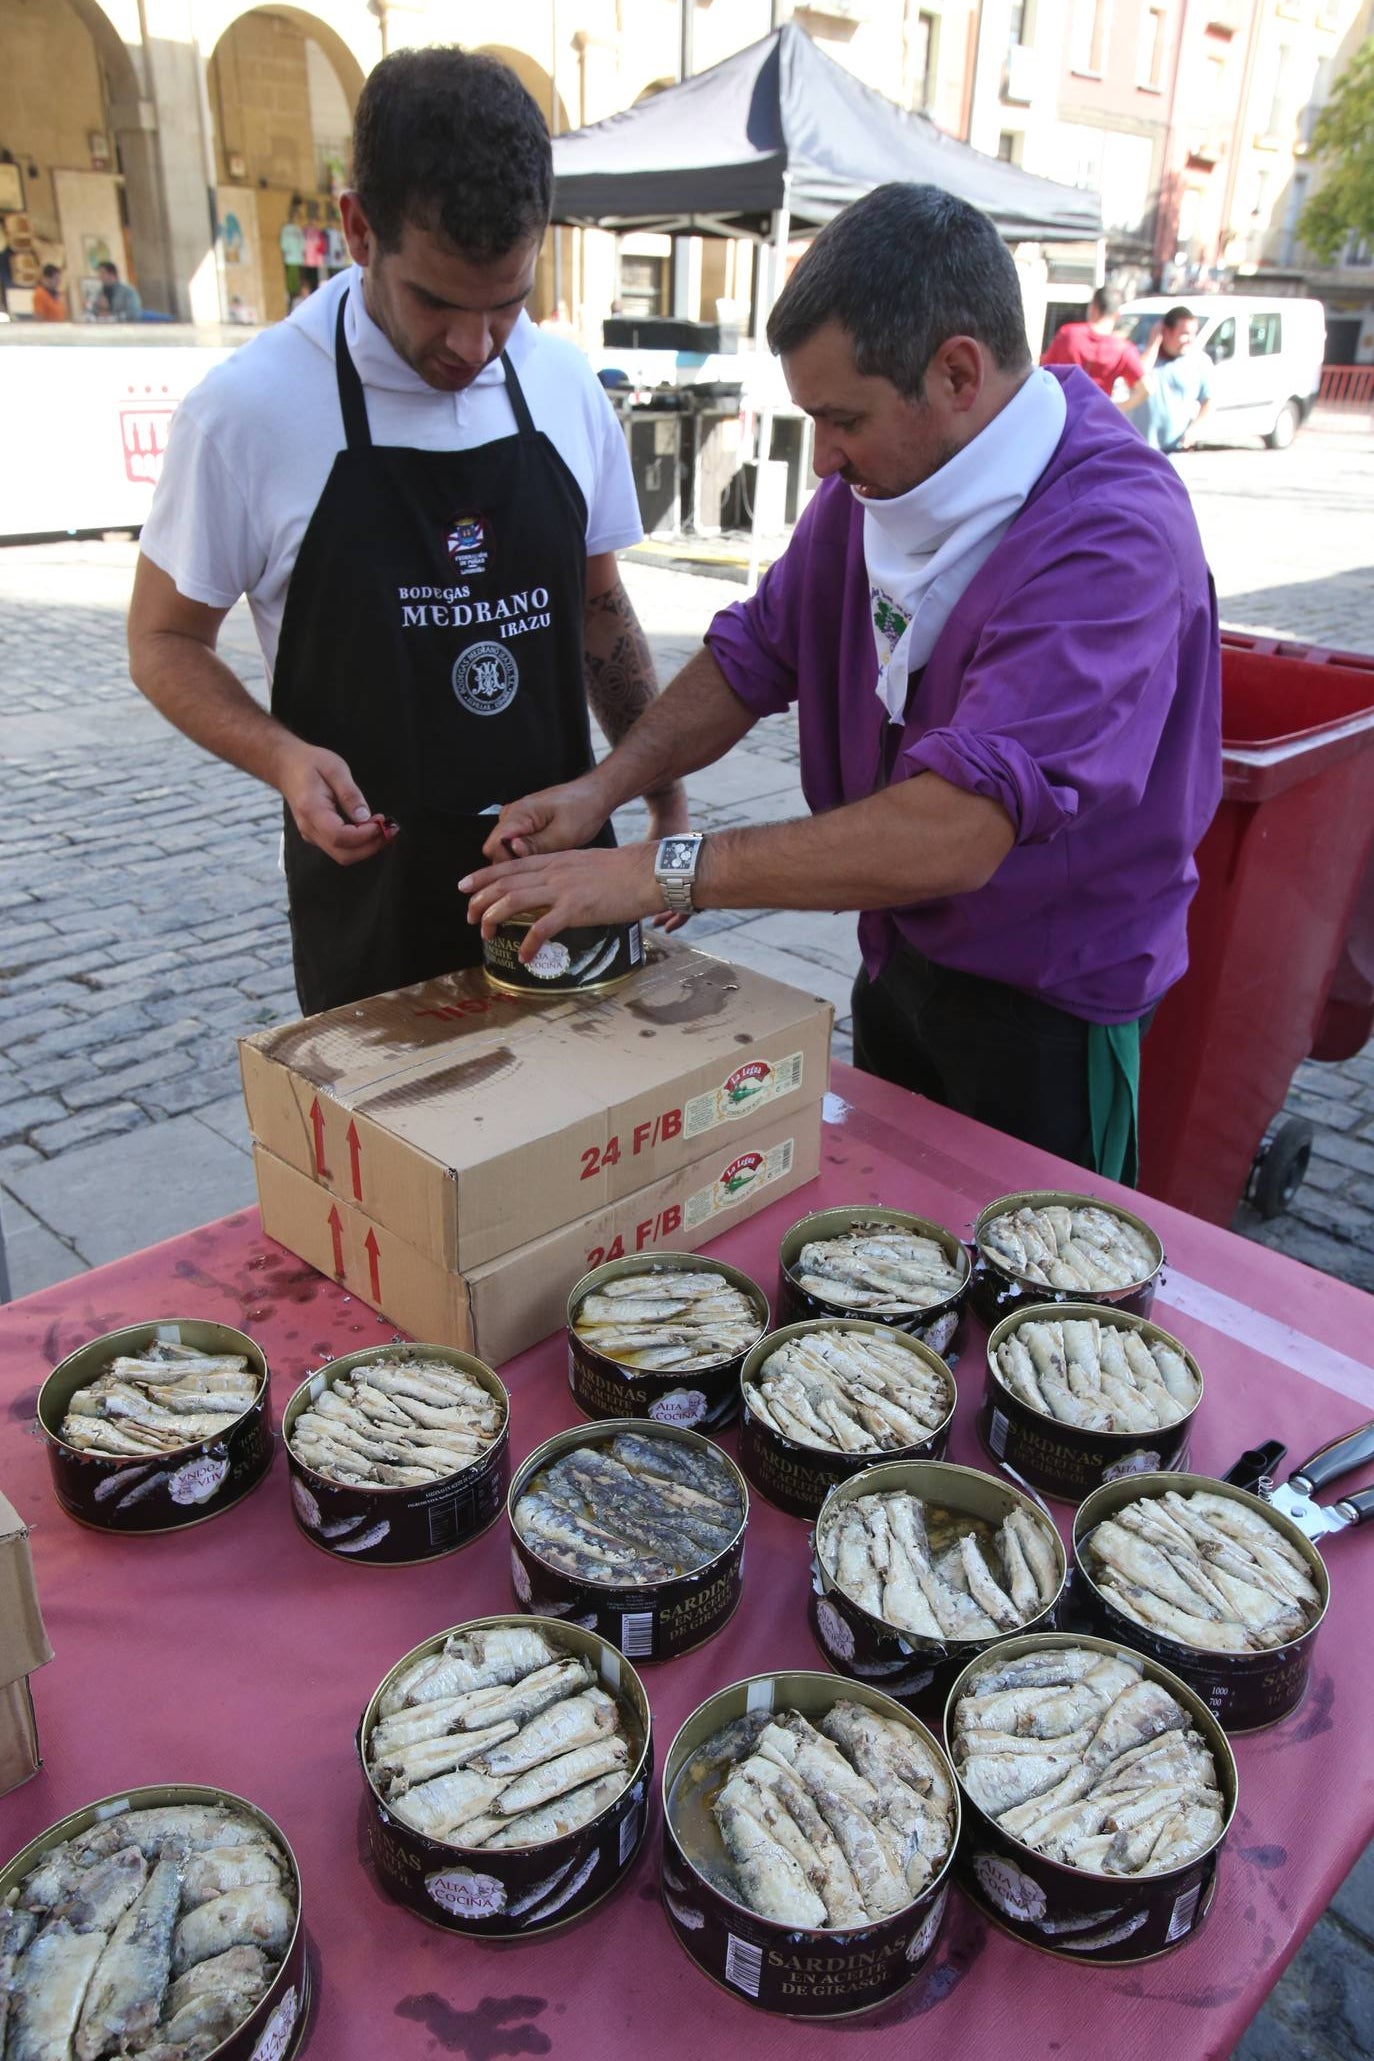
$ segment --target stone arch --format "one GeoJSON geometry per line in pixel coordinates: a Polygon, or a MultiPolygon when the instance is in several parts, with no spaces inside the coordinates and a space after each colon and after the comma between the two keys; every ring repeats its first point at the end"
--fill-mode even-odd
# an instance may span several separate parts
{"type": "Polygon", "coordinates": [[[566,106],[548,70],[527,52],[513,46],[485,43],[474,47],[477,54],[488,55],[500,60],[512,70],[539,107],[552,134],[563,134],[571,125],[566,106]]]}
{"type": "Polygon", "coordinates": [[[122,272],[138,281],[153,307],[168,307],[163,226],[149,137],[144,124],[148,86],[136,0],[41,0],[41,4],[9,8],[0,0],[0,46],[7,52],[0,81],[3,139],[25,167],[25,210],[33,224],[39,257],[62,257],[70,305],[79,318],[83,267],[81,245],[98,226],[122,272]],[[85,137],[94,129],[109,136],[113,156],[106,171],[90,170],[85,137]]]}
{"type": "MultiPolygon", "coordinates": [[[[573,278],[577,232],[564,229],[551,229],[546,237],[538,265],[534,290],[528,307],[531,315],[536,322],[556,314],[559,302],[571,311],[576,298],[573,278]]],[[[512,46],[487,43],[476,47],[477,53],[494,57],[507,65],[534,99],[553,135],[563,133],[571,126],[565,104],[549,71],[527,52],[512,46]]]]}
{"type": "Polygon", "coordinates": [[[332,254],[324,238],[340,225],[335,194],[349,173],[350,135],[366,70],[340,29],[305,9],[266,1],[246,8],[233,0],[204,0],[201,26],[222,25],[213,44],[206,44],[206,92],[220,198],[221,289],[229,316],[244,308],[261,320],[284,316],[296,289],[319,282],[342,255],[335,239],[332,254]]]}
{"type": "Polygon", "coordinates": [[[100,0],[68,0],[68,4],[87,29],[107,78],[112,100],[115,104],[132,103],[145,91],[141,62],[141,30],[136,0],[116,0],[109,7],[100,0]]]}
{"type": "Polygon", "coordinates": [[[306,9],[272,0],[199,0],[195,12],[197,39],[208,60],[237,22],[254,13],[276,14],[294,23],[304,36],[315,42],[329,59],[351,108],[355,107],[365,76],[381,56],[380,33],[376,21],[362,1],[333,8],[333,23],[306,9]]]}

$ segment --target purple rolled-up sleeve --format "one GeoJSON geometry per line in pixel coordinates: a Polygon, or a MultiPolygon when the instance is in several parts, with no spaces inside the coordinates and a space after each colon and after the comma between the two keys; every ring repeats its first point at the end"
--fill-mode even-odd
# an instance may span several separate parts
{"type": "Polygon", "coordinates": [[[1182,602],[1180,572],[1167,538],[1125,509],[1108,509],[1086,540],[1080,530],[1070,543],[1037,533],[1033,522],[1018,527],[1018,550],[999,554],[1005,577],[1004,595],[988,614],[952,712],[903,746],[896,777],[929,771],[968,791],[994,799],[1007,811],[1019,846],[1050,842],[1073,820],[1138,803],[1150,773],[1175,691],[1182,602]]]}
{"type": "Polygon", "coordinates": [[[1009,734],[977,734],[956,726],[927,733],[919,744],[903,752],[902,773],[933,772],[958,788],[998,801],[1011,819],[1017,844],[1048,842],[1075,816],[1079,804],[1075,788],[1050,781],[1022,743],[1009,734]]]}

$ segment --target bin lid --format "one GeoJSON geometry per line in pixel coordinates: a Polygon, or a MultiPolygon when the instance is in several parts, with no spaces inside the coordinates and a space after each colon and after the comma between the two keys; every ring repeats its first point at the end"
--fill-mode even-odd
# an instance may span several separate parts
{"type": "Polygon", "coordinates": [[[1258,802],[1312,777],[1344,758],[1374,749],[1374,673],[1223,645],[1222,658],[1222,722],[1223,792],[1226,799],[1258,802]]]}

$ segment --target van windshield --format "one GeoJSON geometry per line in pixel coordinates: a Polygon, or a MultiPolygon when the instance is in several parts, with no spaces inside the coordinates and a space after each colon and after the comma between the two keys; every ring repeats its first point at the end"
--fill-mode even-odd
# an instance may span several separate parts
{"type": "Polygon", "coordinates": [[[1161,318],[1158,312],[1123,314],[1118,320],[1115,334],[1132,342],[1138,350],[1144,350],[1161,318]]]}

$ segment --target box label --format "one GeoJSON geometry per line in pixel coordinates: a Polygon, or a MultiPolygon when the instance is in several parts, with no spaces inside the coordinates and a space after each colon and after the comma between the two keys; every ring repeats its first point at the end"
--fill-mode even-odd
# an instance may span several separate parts
{"type": "Polygon", "coordinates": [[[766,1186],[790,1173],[794,1156],[794,1140],[787,1139],[764,1154],[750,1152],[739,1155],[724,1165],[712,1183],[689,1198],[685,1208],[685,1220],[688,1230],[694,1229],[716,1214],[734,1207],[747,1189],[766,1186]]]}
{"type": "Polygon", "coordinates": [[[682,1113],[684,1131],[687,1138],[697,1136],[723,1123],[761,1108],[768,1102],[799,1088],[803,1078],[803,1055],[799,1051],[773,1063],[763,1060],[751,1060],[739,1067],[713,1092],[689,1099],[682,1113]]]}

